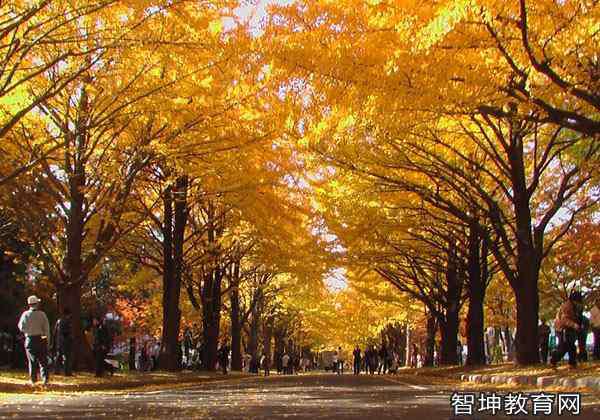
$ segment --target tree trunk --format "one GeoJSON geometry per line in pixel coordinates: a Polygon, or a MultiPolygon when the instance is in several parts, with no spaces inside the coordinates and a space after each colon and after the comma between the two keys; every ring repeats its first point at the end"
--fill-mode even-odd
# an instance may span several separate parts
{"type": "Polygon", "coordinates": [[[440,320],[441,343],[440,348],[440,364],[447,365],[458,364],[458,356],[457,352],[458,340],[459,323],[460,301],[462,289],[462,277],[459,273],[457,262],[455,245],[450,244],[448,254],[448,261],[446,271],[446,306],[444,319],[440,320]]]}
{"type": "Polygon", "coordinates": [[[272,361],[272,349],[273,325],[273,318],[269,317],[266,321],[263,326],[263,353],[268,361],[272,361]]]}
{"type": "Polygon", "coordinates": [[[482,266],[487,264],[487,253],[483,244],[484,252],[480,256],[480,247],[481,241],[477,230],[477,226],[471,225],[469,233],[468,277],[468,284],[469,304],[467,316],[467,343],[468,351],[466,365],[485,365],[484,327],[484,304],[485,290],[487,278],[486,269],[482,266]]]}
{"type": "Polygon", "coordinates": [[[136,341],[136,337],[130,337],[129,344],[129,349],[128,366],[130,371],[132,372],[136,370],[135,361],[136,357],[136,347],[137,349],[136,341]]]}
{"type": "Polygon", "coordinates": [[[174,282],[173,251],[173,211],[172,186],[168,184],[163,194],[163,224],[162,229],[163,239],[162,243],[163,251],[163,286],[162,307],[163,313],[161,345],[159,359],[159,366],[168,370],[173,364],[172,355],[169,351],[169,346],[167,345],[172,339],[174,325],[173,320],[175,316],[174,309],[171,305],[172,300],[171,295],[174,282]]]}
{"type": "Polygon", "coordinates": [[[440,365],[454,365],[458,364],[458,317],[456,317],[449,321],[445,321],[440,323],[441,342],[440,347],[440,365]]]}
{"type": "Polygon", "coordinates": [[[405,358],[405,366],[410,367],[411,357],[412,356],[411,351],[412,346],[411,345],[411,334],[410,325],[407,321],[406,326],[406,342],[405,353],[406,351],[405,358]]]}
{"type": "Polygon", "coordinates": [[[538,282],[541,259],[534,246],[531,233],[531,217],[528,203],[516,201],[515,205],[517,230],[517,277],[515,282],[511,285],[515,294],[517,313],[517,330],[515,339],[516,349],[516,360],[519,365],[530,365],[539,363],[538,339],[538,326],[539,304],[538,282]]]}
{"type": "MultiPolygon", "coordinates": [[[[520,128],[512,123],[510,137],[511,145],[509,156],[511,171],[511,181],[513,189],[513,204],[516,228],[516,265],[517,271],[516,278],[511,285],[515,294],[517,310],[516,360],[519,365],[539,364],[538,339],[538,324],[539,306],[538,283],[539,272],[543,247],[543,243],[536,244],[533,237],[532,220],[530,205],[530,194],[527,188],[526,172],[523,157],[523,134],[520,128]]],[[[543,242],[543,235],[539,242],[543,242]]]]}
{"type": "Polygon", "coordinates": [[[239,264],[235,264],[233,269],[232,276],[235,282],[230,292],[231,318],[231,370],[242,371],[241,344],[241,327],[239,293],[239,284],[238,280],[239,272],[239,264]]]}
{"type": "Polygon", "coordinates": [[[280,361],[284,353],[285,349],[285,344],[286,332],[284,328],[279,327],[275,331],[275,347],[274,354],[273,365],[279,373],[282,367],[280,361]]]}
{"type": "Polygon", "coordinates": [[[262,294],[259,288],[253,293],[258,294],[253,301],[255,303],[252,309],[250,324],[250,330],[248,346],[248,350],[250,355],[252,356],[253,360],[258,360],[258,339],[259,331],[260,311],[260,307],[262,307],[262,294]]]}
{"type": "Polygon", "coordinates": [[[426,333],[427,331],[426,338],[425,349],[424,366],[430,367],[434,365],[435,340],[436,330],[436,318],[432,315],[427,316],[426,333]]]}
{"type": "Polygon", "coordinates": [[[63,286],[58,291],[59,309],[60,313],[64,313],[64,310],[68,308],[71,312],[73,345],[73,366],[74,370],[79,370],[86,369],[91,370],[94,365],[94,361],[91,346],[92,343],[88,343],[84,338],[81,320],[82,318],[81,295],[81,286],[78,284],[70,287],[63,286]]]}
{"type": "Polygon", "coordinates": [[[220,320],[221,302],[221,286],[223,274],[222,269],[216,267],[209,275],[212,281],[206,282],[206,287],[211,289],[205,291],[207,297],[203,299],[203,334],[205,350],[204,355],[204,365],[206,369],[213,370],[216,368],[218,347],[219,343],[220,320]]]}
{"type": "Polygon", "coordinates": [[[180,176],[176,182],[176,194],[174,198],[175,221],[174,225],[173,242],[173,271],[174,269],[173,285],[170,298],[174,309],[174,313],[171,332],[167,346],[170,357],[169,370],[179,370],[181,366],[179,358],[180,352],[180,346],[179,339],[181,316],[180,305],[181,287],[183,271],[183,262],[185,235],[185,230],[188,216],[187,201],[188,180],[187,176],[180,176]]]}
{"type": "Polygon", "coordinates": [[[538,338],[537,332],[538,328],[539,298],[537,280],[521,279],[520,284],[522,286],[515,290],[517,309],[517,330],[515,339],[516,349],[516,362],[520,365],[530,365],[539,363],[538,338]]]}
{"type": "Polygon", "coordinates": [[[73,355],[73,369],[91,369],[93,365],[93,359],[90,346],[85,342],[81,322],[82,314],[81,297],[83,280],[83,264],[82,255],[84,228],[84,212],[85,168],[82,158],[84,154],[83,141],[80,134],[76,139],[73,167],[73,171],[69,176],[69,212],[67,216],[67,234],[66,253],[63,264],[66,277],[63,282],[58,283],[59,310],[62,315],[66,309],[70,310],[72,319],[73,355]]]}
{"type": "Polygon", "coordinates": [[[179,356],[179,334],[181,314],[179,306],[181,287],[183,260],[183,252],[185,228],[187,221],[187,197],[188,179],[185,175],[176,180],[175,188],[166,187],[163,199],[164,209],[163,242],[163,330],[159,365],[166,370],[175,371],[180,369],[179,356]]]}
{"type": "Polygon", "coordinates": [[[212,307],[204,311],[205,316],[203,320],[203,336],[204,350],[203,357],[204,355],[203,365],[206,369],[211,371],[216,369],[218,347],[219,331],[219,324],[212,307]]]}

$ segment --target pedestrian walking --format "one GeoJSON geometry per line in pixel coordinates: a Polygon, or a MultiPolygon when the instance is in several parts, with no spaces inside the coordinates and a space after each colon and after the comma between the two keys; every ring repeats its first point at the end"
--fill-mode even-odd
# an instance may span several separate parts
{"type": "Polygon", "coordinates": [[[399,366],[399,360],[398,356],[394,353],[392,356],[391,361],[389,367],[388,373],[393,374],[397,374],[399,366]]]}
{"type": "Polygon", "coordinates": [[[410,364],[412,368],[416,368],[417,366],[417,361],[419,353],[419,351],[417,346],[414,342],[412,345],[411,358],[411,362],[410,364]]]}
{"type": "Polygon", "coordinates": [[[371,348],[370,367],[369,366],[370,374],[373,375],[377,369],[378,365],[378,352],[376,348],[377,347],[373,345],[371,348]]]}
{"type": "Polygon", "coordinates": [[[111,344],[110,341],[110,336],[103,317],[94,318],[94,334],[93,349],[95,365],[95,377],[102,377],[106,369],[106,364],[105,359],[110,349],[111,344]]]}
{"type": "Polygon", "coordinates": [[[229,346],[225,343],[223,343],[220,348],[218,352],[219,364],[221,366],[223,374],[226,375],[227,373],[227,368],[229,356],[229,346]]]}
{"type": "Polygon", "coordinates": [[[48,318],[44,312],[39,309],[39,304],[41,301],[37,296],[33,295],[28,297],[27,301],[29,308],[21,314],[18,324],[18,328],[25,336],[24,346],[28,362],[30,381],[32,387],[37,381],[37,377],[38,367],[44,385],[48,384],[49,378],[47,363],[47,347],[50,336],[50,330],[48,318]]]}
{"type": "Polygon", "coordinates": [[[353,371],[354,375],[358,375],[360,374],[361,364],[361,351],[358,345],[356,347],[353,352],[353,371]]]}
{"type": "Polygon", "coordinates": [[[591,309],[590,314],[590,325],[592,330],[594,342],[593,353],[593,357],[596,361],[600,360],[600,298],[597,298],[594,305],[591,309]]]}
{"type": "Polygon", "coordinates": [[[283,374],[286,375],[289,373],[291,373],[289,368],[290,362],[290,357],[287,353],[285,351],[282,357],[282,362],[281,360],[282,366],[283,374]]]}
{"type": "Polygon", "coordinates": [[[140,349],[139,360],[139,370],[141,371],[145,371],[149,370],[149,364],[148,347],[148,343],[144,342],[140,349]]]}
{"type": "Polygon", "coordinates": [[[72,376],[72,346],[73,346],[71,313],[69,309],[65,308],[61,317],[56,322],[53,333],[54,339],[53,343],[55,358],[55,373],[58,374],[62,366],[65,376],[72,376]]]}
{"type": "Polygon", "coordinates": [[[334,371],[337,375],[338,369],[338,365],[339,359],[338,352],[336,351],[334,351],[332,359],[333,367],[332,365],[333,373],[334,371]]]}
{"type": "Polygon", "coordinates": [[[457,360],[459,365],[463,365],[463,345],[460,339],[458,339],[457,342],[457,360]]]}
{"type": "Polygon", "coordinates": [[[540,324],[538,328],[538,337],[539,351],[540,359],[542,363],[547,364],[549,348],[549,344],[550,328],[547,324],[545,319],[542,319],[540,324]]]}
{"type": "Polygon", "coordinates": [[[270,376],[270,368],[271,362],[269,356],[265,354],[262,358],[262,367],[264,372],[264,376],[270,376]]]}
{"type": "Polygon", "coordinates": [[[378,374],[381,375],[382,373],[385,374],[388,368],[387,364],[388,362],[388,354],[387,349],[385,343],[382,343],[382,345],[379,351],[379,359],[378,374]]]}
{"type": "Polygon", "coordinates": [[[588,362],[587,345],[587,338],[590,328],[590,322],[588,318],[583,315],[583,306],[578,311],[578,315],[580,328],[577,333],[578,354],[577,356],[579,362],[588,362]]]}
{"type": "Polygon", "coordinates": [[[567,352],[569,356],[569,365],[574,368],[577,364],[577,357],[575,343],[579,329],[580,329],[578,313],[578,304],[582,302],[582,296],[580,292],[576,291],[572,291],[568,300],[563,303],[559,309],[555,321],[555,328],[561,336],[560,343],[558,347],[552,354],[550,362],[554,368],[567,352]]]}
{"type": "Polygon", "coordinates": [[[185,368],[191,368],[191,359],[190,355],[193,344],[192,333],[191,328],[187,327],[184,329],[183,340],[183,350],[185,362],[184,365],[185,368]]]}
{"type": "Polygon", "coordinates": [[[343,353],[341,346],[339,346],[338,349],[338,368],[337,373],[339,374],[343,374],[344,366],[345,359],[343,353]]]}
{"type": "Polygon", "coordinates": [[[365,351],[364,349],[363,356],[361,365],[361,369],[364,369],[366,375],[367,374],[369,373],[370,353],[370,350],[368,346],[365,346],[365,351]]]}

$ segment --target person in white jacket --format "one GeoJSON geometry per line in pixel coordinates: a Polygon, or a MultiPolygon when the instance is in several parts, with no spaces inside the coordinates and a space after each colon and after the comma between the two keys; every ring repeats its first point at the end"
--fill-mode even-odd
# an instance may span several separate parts
{"type": "Polygon", "coordinates": [[[594,343],[593,352],[593,356],[594,360],[600,360],[600,298],[597,298],[594,305],[591,310],[590,321],[591,328],[593,333],[594,343]]]}

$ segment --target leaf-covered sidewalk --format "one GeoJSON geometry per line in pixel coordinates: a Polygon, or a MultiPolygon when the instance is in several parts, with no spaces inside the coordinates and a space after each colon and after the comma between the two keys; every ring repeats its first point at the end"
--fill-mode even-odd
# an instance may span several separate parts
{"type": "Polygon", "coordinates": [[[203,382],[245,378],[250,375],[234,372],[225,375],[213,372],[191,372],[187,371],[174,373],[168,372],[135,372],[117,373],[113,376],[95,377],[93,373],[79,372],[70,377],[50,374],[50,383],[46,386],[37,383],[35,387],[30,386],[27,372],[11,370],[0,370],[0,393],[64,392],[76,392],[122,390],[126,389],[139,388],[146,390],[159,389],[165,386],[173,387],[189,385],[203,382]]]}
{"type": "Polygon", "coordinates": [[[595,362],[580,363],[576,369],[571,369],[565,364],[561,364],[556,370],[549,366],[518,366],[509,363],[479,367],[454,366],[448,367],[409,369],[401,369],[401,374],[411,374],[425,381],[444,382],[466,389],[480,388],[506,390],[542,388],[550,390],[561,390],[591,392],[600,396],[600,390],[598,386],[598,378],[600,378],[600,362],[595,362]]]}
{"type": "Polygon", "coordinates": [[[588,362],[579,364],[576,369],[569,369],[566,363],[559,364],[558,368],[554,369],[548,365],[528,366],[517,366],[511,363],[498,364],[474,367],[462,366],[439,367],[431,368],[409,369],[401,369],[401,373],[412,373],[419,375],[439,377],[459,377],[463,374],[481,374],[505,376],[525,375],[538,376],[554,376],[576,378],[589,376],[600,375],[600,362],[588,362]]]}

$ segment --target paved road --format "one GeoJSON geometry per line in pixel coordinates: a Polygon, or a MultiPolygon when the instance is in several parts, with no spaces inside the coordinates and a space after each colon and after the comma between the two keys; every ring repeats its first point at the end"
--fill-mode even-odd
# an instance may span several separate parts
{"type": "MultiPolygon", "coordinates": [[[[150,392],[136,392],[114,395],[107,394],[51,395],[34,395],[18,401],[0,403],[0,418],[45,419],[59,418],[154,419],[185,419],[208,418],[237,419],[295,418],[302,419],[367,419],[377,420],[390,418],[419,419],[423,420],[465,418],[476,419],[489,418],[481,415],[470,417],[455,417],[450,404],[451,390],[435,385],[411,385],[408,377],[380,377],[322,374],[296,376],[240,379],[223,382],[209,383],[183,388],[150,392]]],[[[600,419],[600,405],[587,405],[584,395],[581,419],[600,419]]],[[[567,418],[571,416],[556,416],[544,418],[567,418]]],[[[511,416],[522,419],[526,416],[511,416]]]]}

